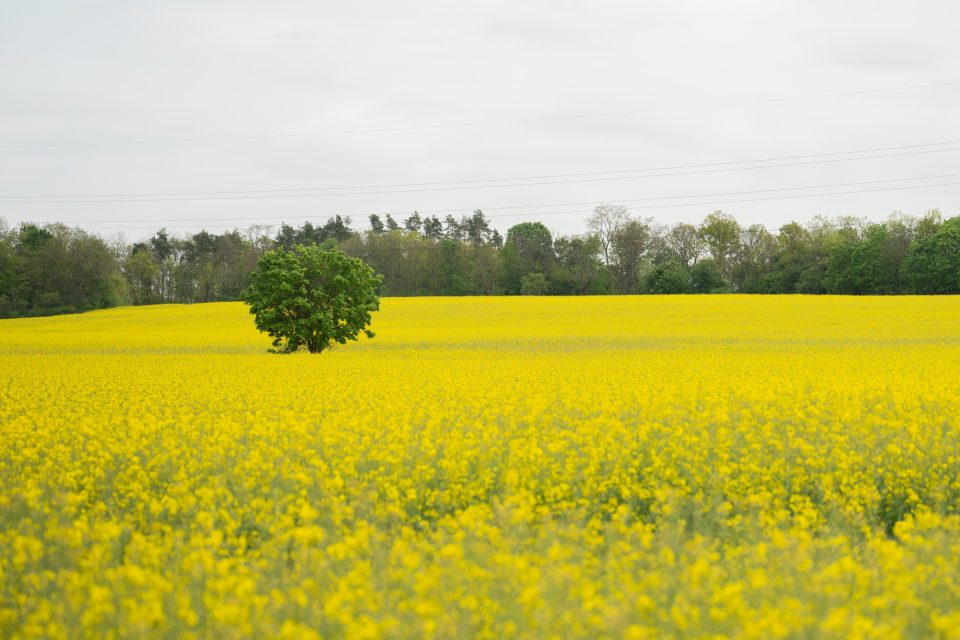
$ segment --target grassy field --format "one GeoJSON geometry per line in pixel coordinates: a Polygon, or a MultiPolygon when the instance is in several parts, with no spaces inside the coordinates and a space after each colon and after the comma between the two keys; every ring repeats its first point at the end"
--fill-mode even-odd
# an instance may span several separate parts
{"type": "Polygon", "coordinates": [[[960,298],[666,296],[582,298],[386,299],[373,324],[377,337],[320,354],[273,355],[241,303],[125,308],[55,318],[0,321],[0,637],[241,638],[661,637],[832,638],[960,637],[960,298]]]}

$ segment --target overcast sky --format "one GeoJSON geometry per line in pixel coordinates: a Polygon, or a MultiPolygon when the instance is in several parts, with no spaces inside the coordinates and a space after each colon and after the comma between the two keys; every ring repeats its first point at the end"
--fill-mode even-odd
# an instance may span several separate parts
{"type": "Polygon", "coordinates": [[[554,0],[539,2],[326,2],[304,1],[24,2],[0,0],[0,214],[8,223],[60,221],[137,240],[163,225],[177,233],[324,219],[340,212],[365,225],[367,214],[484,209],[501,231],[522,220],[541,220],[555,232],[575,233],[596,203],[624,203],[635,216],[696,223],[715,208],[774,228],[791,219],[852,213],[879,221],[896,209],[917,215],[937,206],[947,215],[960,214],[960,183],[960,165],[960,49],[955,45],[960,19],[956,1],[632,2],[554,0]],[[735,170],[732,165],[613,174],[609,172],[803,155],[812,156],[762,163],[793,166],[735,170]],[[906,148],[840,156],[819,154],[890,147],[906,148]],[[651,200],[642,199],[720,193],[733,195],[651,200]],[[817,197],[795,196],[835,191],[861,192],[817,197]],[[510,183],[465,180],[524,178],[510,183]],[[345,195],[325,187],[357,187],[345,195]],[[837,184],[830,188],[773,190],[837,184]]]}

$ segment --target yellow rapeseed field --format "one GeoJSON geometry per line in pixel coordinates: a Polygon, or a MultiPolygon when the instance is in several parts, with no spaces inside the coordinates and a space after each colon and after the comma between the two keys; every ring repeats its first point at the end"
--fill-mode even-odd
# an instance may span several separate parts
{"type": "Polygon", "coordinates": [[[665,296],[661,297],[386,299],[372,326],[378,337],[318,354],[271,355],[242,303],[124,308],[55,318],[0,321],[0,636],[7,638],[458,638],[718,638],[960,638],[960,298],[665,296]]]}

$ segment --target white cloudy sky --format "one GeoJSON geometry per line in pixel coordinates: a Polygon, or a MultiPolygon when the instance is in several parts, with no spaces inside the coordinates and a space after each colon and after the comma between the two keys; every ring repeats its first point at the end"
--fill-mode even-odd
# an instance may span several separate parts
{"type": "Polygon", "coordinates": [[[0,0],[0,215],[10,223],[59,221],[138,239],[162,225],[177,232],[324,219],[339,212],[365,223],[367,213],[484,209],[502,231],[520,220],[541,220],[556,232],[578,232],[595,203],[625,203],[636,216],[695,222],[716,208],[773,228],[790,219],[806,220],[815,215],[855,214],[879,220],[895,209],[917,214],[937,206],[950,216],[960,214],[960,183],[960,165],[960,141],[960,125],[960,50],[955,46],[960,4],[945,1],[622,1],[345,2],[271,1],[65,2],[0,0]],[[792,166],[717,172],[717,167],[653,171],[688,175],[596,174],[606,172],[893,147],[929,146],[779,161],[792,166]],[[595,174],[561,178],[496,182],[368,188],[372,185],[402,185],[561,174],[595,174]],[[863,191],[839,195],[729,202],[827,191],[863,191]],[[653,201],[640,199],[730,192],[736,195],[653,201]],[[264,193],[174,196],[156,194],[259,191],[264,193]],[[812,185],[850,185],[821,189],[769,190],[812,185]],[[840,93],[848,95],[779,101],[773,99],[840,93]],[[320,188],[357,186],[345,194],[320,188]]]}

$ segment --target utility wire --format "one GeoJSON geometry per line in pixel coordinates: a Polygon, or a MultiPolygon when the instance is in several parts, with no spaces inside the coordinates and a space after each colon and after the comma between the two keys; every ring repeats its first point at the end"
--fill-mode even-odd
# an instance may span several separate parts
{"type": "MultiPolygon", "coordinates": [[[[758,198],[717,201],[655,205],[643,207],[635,207],[635,209],[650,210],[669,208],[698,206],[699,207],[729,204],[739,204],[753,202],[777,200],[786,200],[844,195],[935,187],[960,185],[960,181],[942,183],[926,185],[910,185],[906,186],[842,191],[816,194],[804,194],[789,196],[774,196],[758,198]]],[[[581,208],[576,210],[555,212],[545,212],[534,215],[537,217],[559,215],[567,215],[575,213],[585,213],[581,208]]],[[[486,216],[490,218],[502,218],[532,215],[528,213],[514,213],[486,216]]],[[[163,228],[191,229],[204,228],[204,224],[194,225],[166,226],[163,228]]],[[[133,227],[125,226],[124,229],[139,229],[156,230],[157,226],[143,226],[133,227]]]]}
{"type": "MultiPolygon", "coordinates": [[[[960,176],[960,173],[884,179],[868,181],[787,187],[768,189],[691,194],[608,200],[610,202],[625,203],[650,202],[667,200],[723,197],[737,195],[749,195],[763,193],[884,184],[895,182],[949,178],[960,176]]],[[[652,209],[725,204],[850,194],[880,191],[888,191],[956,185],[960,182],[946,182],[936,184],[904,185],[892,187],[821,193],[774,196],[758,198],[717,201],[646,205],[634,208],[641,209],[652,209]]],[[[260,217],[205,218],[201,222],[194,218],[157,220],[157,223],[198,221],[196,225],[190,225],[186,228],[201,227],[210,222],[261,220],[281,220],[289,217],[272,216],[260,217]]],[[[495,210],[568,206],[593,206],[597,201],[489,207],[483,210],[495,210]]],[[[582,209],[564,211],[500,213],[485,216],[489,218],[500,218],[524,216],[545,216],[580,213],[582,209]]],[[[138,223],[142,220],[101,220],[75,223],[85,225],[138,223]]],[[[349,217],[359,217],[367,214],[350,214],[349,217]]],[[[398,215],[410,212],[391,212],[398,215]]],[[[154,227],[126,227],[130,228],[156,228],[154,227]]],[[[427,210],[419,213],[433,213],[427,210]]]]}
{"type": "Polygon", "coordinates": [[[659,107],[625,111],[534,117],[515,119],[493,120],[453,123],[416,125],[395,127],[352,129],[228,136],[187,137],[63,143],[12,143],[0,144],[0,149],[95,147],[142,145],[158,145],[231,141],[243,141],[288,138],[396,132],[488,126],[625,116],[667,112],[697,110],[766,104],[874,94],[923,89],[952,87],[960,85],[960,80],[936,83],[793,96],[715,103],[659,107]]]}
{"type": "Polygon", "coordinates": [[[423,188],[337,193],[301,193],[228,195],[187,197],[141,198],[52,199],[24,199],[0,198],[0,204],[65,204],[171,202],[223,200],[247,200],[326,197],[335,196],[379,195],[388,194],[433,192],[549,185],[624,180],[632,180],[687,175],[696,175],[737,171],[789,167],[926,154],[959,151],[960,147],[942,149],[930,149],[897,153],[870,155],[851,158],[833,158],[817,160],[743,167],[732,167],[690,171],[656,173],[632,176],[604,177],[488,185],[474,185],[450,187],[423,188]]]}
{"type": "MultiPolygon", "coordinates": [[[[560,178],[569,178],[683,169],[715,167],[789,160],[800,160],[823,157],[925,148],[949,145],[960,144],[959,139],[939,142],[926,143],[799,155],[781,156],[709,163],[670,165],[637,169],[628,169],[556,174],[547,174],[509,177],[406,183],[375,184],[365,185],[239,190],[127,193],[116,193],[41,195],[0,195],[0,200],[27,200],[40,199],[44,200],[106,198],[126,198],[167,197],[221,195],[260,194],[362,189],[374,189],[498,182],[560,178]]],[[[848,158],[854,160],[859,158],[848,158]]]]}

